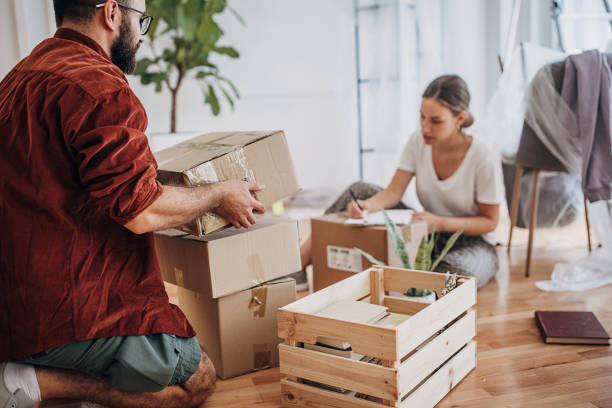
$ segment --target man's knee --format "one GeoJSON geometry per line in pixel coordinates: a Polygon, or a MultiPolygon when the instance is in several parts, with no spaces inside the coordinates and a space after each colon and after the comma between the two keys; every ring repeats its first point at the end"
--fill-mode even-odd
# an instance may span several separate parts
{"type": "Polygon", "coordinates": [[[202,356],[200,362],[196,371],[189,379],[185,384],[186,387],[193,388],[194,391],[212,388],[214,389],[216,382],[216,371],[210,359],[203,351],[202,356]]]}
{"type": "Polygon", "coordinates": [[[214,392],[216,384],[216,371],[211,361],[206,354],[203,352],[197,369],[191,377],[184,383],[181,386],[188,394],[194,406],[202,403],[214,392]]]}

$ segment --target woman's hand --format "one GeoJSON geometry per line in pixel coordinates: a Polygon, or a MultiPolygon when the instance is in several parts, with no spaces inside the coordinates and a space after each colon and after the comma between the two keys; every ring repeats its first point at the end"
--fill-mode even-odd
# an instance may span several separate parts
{"type": "Polygon", "coordinates": [[[424,211],[422,212],[415,212],[412,217],[413,220],[427,221],[428,231],[430,234],[432,230],[434,225],[437,225],[437,230],[439,230],[440,224],[440,217],[429,212],[424,211]]]}
{"type": "Polygon", "coordinates": [[[357,200],[361,209],[357,205],[354,200],[353,200],[348,203],[347,208],[348,213],[350,218],[365,218],[368,214],[370,209],[367,202],[363,200],[357,200]]]}

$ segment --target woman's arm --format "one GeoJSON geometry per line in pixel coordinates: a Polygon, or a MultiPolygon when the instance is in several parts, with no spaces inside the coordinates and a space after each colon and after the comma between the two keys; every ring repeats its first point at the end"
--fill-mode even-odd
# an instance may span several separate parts
{"type": "Polygon", "coordinates": [[[497,227],[499,219],[499,204],[489,204],[477,203],[478,207],[478,215],[471,217],[449,217],[439,216],[426,212],[418,212],[413,215],[413,219],[427,221],[429,231],[431,231],[435,223],[437,232],[442,232],[453,233],[465,226],[464,235],[482,235],[491,232],[497,227]]]}
{"type": "Polygon", "coordinates": [[[388,187],[366,200],[358,200],[362,210],[358,208],[354,201],[350,202],[347,208],[350,218],[361,218],[368,214],[382,209],[391,208],[397,205],[400,201],[406,189],[414,175],[415,174],[401,169],[397,169],[388,187]]]}

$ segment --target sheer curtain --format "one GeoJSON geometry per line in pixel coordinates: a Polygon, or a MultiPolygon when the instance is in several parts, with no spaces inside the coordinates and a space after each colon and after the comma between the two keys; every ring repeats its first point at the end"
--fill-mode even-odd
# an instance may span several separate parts
{"type": "Polygon", "coordinates": [[[570,54],[578,53],[585,50],[592,49],[598,49],[605,50],[608,42],[612,37],[612,29],[610,25],[609,14],[607,19],[605,15],[606,11],[602,0],[564,0],[560,2],[563,13],[559,16],[561,33],[566,51],[570,54]]]}
{"type": "MultiPolygon", "coordinates": [[[[360,104],[362,123],[362,146],[373,151],[362,154],[363,179],[384,187],[389,183],[397,167],[400,154],[408,138],[419,126],[418,117],[422,90],[432,78],[442,73],[442,49],[440,0],[386,0],[374,1],[360,0],[355,2],[357,8],[356,19],[359,35],[357,43],[359,56],[360,85],[360,104]]],[[[413,188],[408,191],[406,199],[414,206],[416,198],[413,188]]]]}

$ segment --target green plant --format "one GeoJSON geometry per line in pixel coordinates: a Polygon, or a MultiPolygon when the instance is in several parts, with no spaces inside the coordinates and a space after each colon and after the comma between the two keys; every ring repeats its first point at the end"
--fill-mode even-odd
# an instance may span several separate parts
{"type": "MultiPolygon", "coordinates": [[[[417,270],[428,271],[433,271],[454,245],[459,237],[465,229],[465,226],[451,235],[442,251],[435,261],[432,261],[432,256],[435,243],[435,224],[430,235],[423,237],[416,254],[413,268],[417,270]]],[[[404,268],[411,269],[410,258],[406,248],[406,243],[395,222],[390,218],[385,210],[382,210],[386,226],[392,241],[395,253],[401,261],[404,268]]],[[[416,288],[408,288],[405,294],[409,296],[428,296],[432,291],[416,288]]],[[[386,266],[383,262],[378,260],[368,253],[358,248],[354,248],[372,263],[377,265],[386,266]]],[[[446,280],[448,281],[448,275],[446,280]]]]}
{"type": "MultiPolygon", "coordinates": [[[[140,77],[141,83],[145,85],[154,84],[156,92],[161,92],[164,85],[171,92],[171,119],[170,132],[176,132],[177,124],[177,97],[179,89],[187,78],[193,78],[201,85],[205,103],[209,105],[215,117],[220,111],[220,103],[218,93],[222,93],[232,108],[234,107],[234,100],[240,97],[238,91],[230,80],[220,75],[218,67],[210,61],[213,55],[223,55],[233,58],[239,58],[239,53],[232,47],[217,44],[224,33],[213,17],[226,9],[226,0],[147,0],[147,12],[156,17],[151,26],[148,41],[153,57],[139,59],[134,74],[140,77]],[[162,42],[167,45],[161,51],[156,48],[162,42]]],[[[240,22],[244,24],[243,20],[234,10],[229,8],[240,22]]]]}

